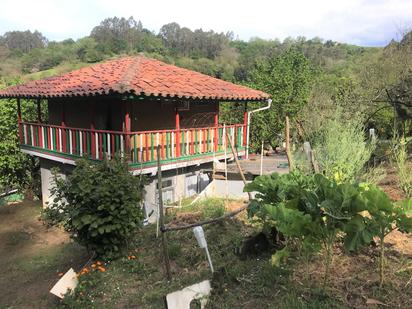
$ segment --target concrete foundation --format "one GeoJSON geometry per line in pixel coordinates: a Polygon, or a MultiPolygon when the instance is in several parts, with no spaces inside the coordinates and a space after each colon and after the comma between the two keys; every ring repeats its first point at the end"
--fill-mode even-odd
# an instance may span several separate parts
{"type": "MultiPolygon", "coordinates": [[[[211,163],[207,163],[198,166],[194,166],[170,170],[162,172],[162,188],[164,205],[172,203],[184,198],[191,197],[203,191],[209,183],[209,176],[201,171],[204,169],[210,169],[211,163]]],[[[70,174],[74,167],[73,165],[62,163],[41,158],[40,163],[43,207],[47,207],[48,203],[52,201],[52,197],[50,191],[53,187],[52,170],[54,167],[60,170],[59,176],[64,177],[70,174]]],[[[149,222],[155,222],[157,217],[158,197],[158,186],[157,175],[149,176],[149,183],[145,187],[145,193],[143,203],[146,215],[150,215],[149,222]]],[[[137,175],[136,177],[141,177],[137,175]]]]}
{"type": "MultiPolygon", "coordinates": [[[[218,198],[241,199],[249,199],[247,192],[243,192],[244,188],[244,184],[242,180],[222,180],[214,179],[201,193],[199,196],[199,199],[206,198],[218,198]]],[[[255,195],[252,191],[252,197],[255,195]]],[[[248,183],[251,181],[247,181],[248,183]]]]}
{"type": "Polygon", "coordinates": [[[58,168],[60,172],[59,171],[59,175],[64,178],[70,173],[74,166],[46,159],[40,158],[41,185],[42,195],[42,199],[43,207],[47,207],[48,203],[52,201],[52,197],[50,191],[53,186],[52,171],[53,168],[58,168]]]}
{"type": "MultiPolygon", "coordinates": [[[[162,198],[165,205],[176,202],[184,198],[188,198],[200,193],[206,188],[210,181],[209,176],[201,171],[205,168],[209,169],[211,163],[199,166],[195,166],[162,172],[162,198]]],[[[157,175],[150,178],[150,183],[145,186],[145,197],[144,204],[146,213],[149,217],[149,222],[155,222],[158,214],[158,186],[157,175]]]]}

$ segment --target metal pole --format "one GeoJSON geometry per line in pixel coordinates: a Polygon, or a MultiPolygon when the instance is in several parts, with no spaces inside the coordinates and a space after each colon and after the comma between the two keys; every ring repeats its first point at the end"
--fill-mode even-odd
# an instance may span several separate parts
{"type": "Polygon", "coordinates": [[[268,109],[271,107],[272,100],[270,99],[267,100],[268,105],[261,108],[256,109],[248,112],[247,115],[247,126],[246,131],[247,129],[246,144],[246,159],[248,159],[249,155],[249,136],[250,130],[251,114],[256,112],[268,109]]]}
{"type": "Polygon", "coordinates": [[[207,245],[205,248],[206,254],[211,270],[212,273],[214,273],[214,270],[211,258],[209,252],[207,245]]]}
{"type": "MultiPolygon", "coordinates": [[[[223,128],[223,135],[222,133],[223,142],[225,161],[225,180],[226,194],[226,198],[228,198],[228,182],[227,161],[227,146],[226,137],[227,139],[226,130],[226,126],[224,123],[223,128]]],[[[230,139],[229,137],[229,141],[230,143],[230,139]]]]}

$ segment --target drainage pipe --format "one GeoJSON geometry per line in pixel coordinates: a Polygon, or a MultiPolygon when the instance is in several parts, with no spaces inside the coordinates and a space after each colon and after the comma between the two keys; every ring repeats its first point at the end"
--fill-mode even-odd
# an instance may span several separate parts
{"type": "Polygon", "coordinates": [[[262,107],[251,111],[247,112],[247,126],[246,147],[246,160],[249,156],[249,138],[250,130],[251,114],[257,112],[268,109],[271,107],[272,100],[268,98],[267,103],[268,103],[267,106],[262,107]]]}

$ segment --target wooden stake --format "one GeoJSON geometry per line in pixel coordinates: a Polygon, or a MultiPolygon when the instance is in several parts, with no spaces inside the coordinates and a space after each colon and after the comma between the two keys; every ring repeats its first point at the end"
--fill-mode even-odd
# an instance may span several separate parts
{"type": "Polygon", "coordinates": [[[315,158],[315,150],[311,150],[310,153],[310,155],[311,163],[315,173],[319,173],[320,171],[319,166],[315,158]]]}
{"type": "Polygon", "coordinates": [[[292,171],[293,169],[293,161],[292,156],[290,150],[290,127],[289,118],[290,117],[286,116],[285,121],[285,137],[286,153],[288,161],[289,167],[289,171],[292,171]]]}
{"type": "MultiPolygon", "coordinates": [[[[237,166],[242,179],[245,185],[247,184],[246,179],[242,170],[236,154],[231,140],[227,132],[226,131],[226,135],[229,141],[229,144],[237,166]]],[[[252,197],[250,192],[248,192],[249,200],[252,200],[252,197]]]]}
{"type": "Polygon", "coordinates": [[[163,210],[162,187],[162,176],[160,160],[160,145],[158,145],[157,148],[157,157],[158,173],[158,192],[159,198],[158,196],[159,206],[159,214],[158,212],[160,228],[162,235],[162,240],[163,254],[166,270],[167,279],[171,281],[171,277],[170,262],[168,253],[167,240],[164,227],[164,215],[163,210]]]}
{"type": "Polygon", "coordinates": [[[260,169],[260,176],[264,175],[263,174],[263,162],[264,152],[263,154],[264,150],[264,141],[262,140],[261,150],[261,154],[260,169]]]}

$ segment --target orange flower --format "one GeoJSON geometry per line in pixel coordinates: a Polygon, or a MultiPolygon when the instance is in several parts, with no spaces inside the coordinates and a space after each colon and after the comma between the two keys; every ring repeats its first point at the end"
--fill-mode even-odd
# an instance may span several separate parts
{"type": "Polygon", "coordinates": [[[91,266],[92,268],[96,268],[96,264],[92,264],[91,266]]]}
{"type": "Polygon", "coordinates": [[[103,265],[102,264],[100,261],[98,261],[95,263],[99,266],[103,265]]]}
{"type": "Polygon", "coordinates": [[[103,267],[101,266],[98,267],[99,271],[104,272],[107,270],[103,267]]]}

